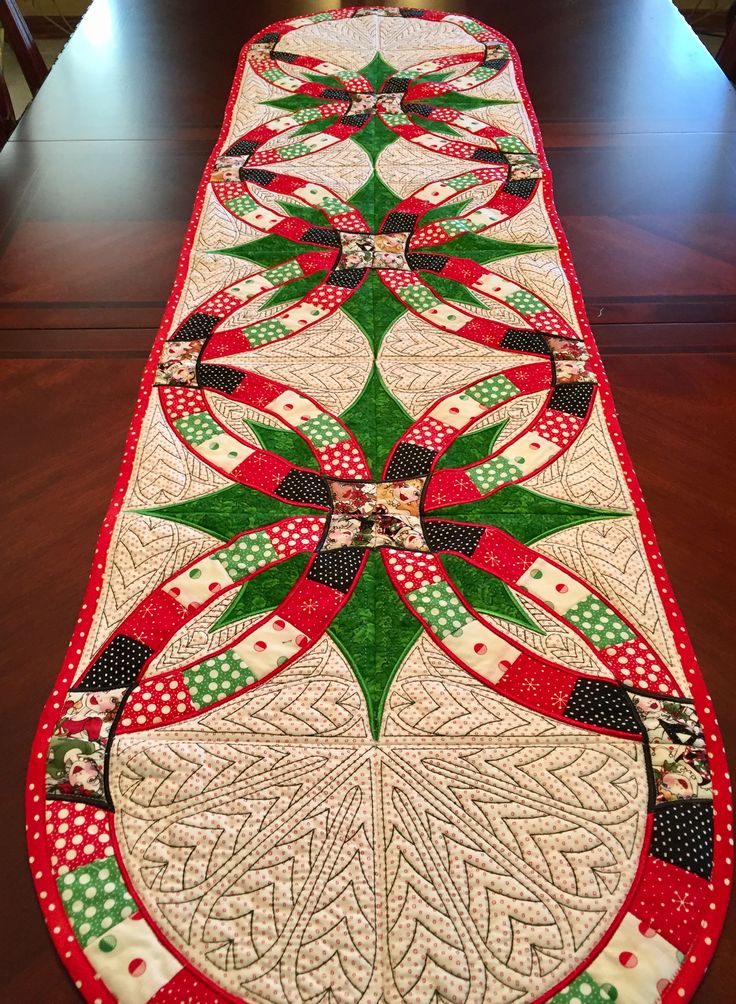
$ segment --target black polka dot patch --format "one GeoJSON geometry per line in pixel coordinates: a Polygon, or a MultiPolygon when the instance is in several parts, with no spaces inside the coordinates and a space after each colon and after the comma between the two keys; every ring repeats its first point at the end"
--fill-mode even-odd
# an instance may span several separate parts
{"type": "Polygon", "coordinates": [[[483,148],[477,148],[473,153],[471,159],[488,163],[507,164],[507,160],[504,154],[500,151],[483,148]]]}
{"type": "Polygon", "coordinates": [[[270,56],[274,59],[289,63],[294,63],[299,59],[299,55],[297,54],[281,51],[273,49],[270,56]]]}
{"type": "Polygon", "coordinates": [[[318,505],[331,508],[331,495],[324,479],[315,472],[304,469],[292,468],[288,473],[279,483],[276,489],[276,495],[293,502],[318,505]]]}
{"type": "Polygon", "coordinates": [[[382,89],[382,93],[402,93],[407,90],[411,82],[409,79],[397,77],[392,77],[387,80],[382,89]]]}
{"type": "Polygon", "coordinates": [[[436,520],[429,520],[423,526],[425,539],[431,551],[454,551],[468,556],[472,556],[484,531],[482,527],[472,527],[448,521],[436,520]]]}
{"type": "Polygon", "coordinates": [[[301,239],[307,242],[318,244],[325,246],[340,247],[341,245],[339,233],[331,228],[314,226],[305,231],[301,239]]]}
{"type": "Polygon", "coordinates": [[[424,17],[424,10],[420,9],[408,8],[400,8],[400,16],[408,19],[411,18],[416,18],[420,19],[424,17]]]}
{"type": "Polygon", "coordinates": [[[530,352],[538,354],[550,356],[551,352],[546,340],[541,332],[525,330],[526,329],[508,329],[504,334],[501,340],[501,346],[506,349],[517,351],[530,352]]]}
{"type": "Polygon", "coordinates": [[[242,182],[251,181],[263,187],[268,186],[278,176],[273,172],[257,168],[248,168],[242,167],[239,171],[239,177],[242,182]]]}
{"type": "Polygon", "coordinates": [[[221,391],[227,394],[233,393],[243,381],[246,375],[241,371],[233,368],[212,364],[200,364],[197,369],[198,383],[200,387],[221,391]]]}
{"type": "Polygon", "coordinates": [[[508,58],[496,58],[494,59],[488,59],[482,62],[480,65],[489,69],[498,70],[502,69],[508,62],[508,58]]]}
{"type": "Polygon", "coordinates": [[[660,805],[654,808],[654,822],[650,850],[651,855],[699,876],[708,881],[711,877],[713,861],[713,807],[710,801],[681,799],[674,802],[660,805]]]}
{"type": "Polygon", "coordinates": [[[327,277],[326,282],[329,285],[345,288],[355,288],[360,282],[368,270],[364,268],[351,268],[349,269],[336,269],[327,277]]]}
{"type": "Polygon", "coordinates": [[[251,141],[240,139],[234,143],[224,152],[223,156],[228,156],[232,157],[241,156],[248,156],[254,152],[257,149],[258,145],[257,141],[251,141]]]}
{"type": "Polygon", "coordinates": [[[309,580],[315,581],[344,593],[348,592],[358,572],[366,549],[356,548],[341,548],[335,550],[319,552],[313,561],[307,574],[309,580]]]}
{"type": "Polygon", "coordinates": [[[342,124],[352,127],[360,128],[368,122],[371,116],[369,113],[355,114],[350,114],[348,113],[343,116],[341,120],[342,124]]]}
{"type": "Polygon", "coordinates": [[[275,43],[279,41],[281,36],[279,32],[268,32],[263,34],[263,35],[256,39],[256,42],[260,44],[275,43]]]}
{"type": "Polygon", "coordinates": [[[579,679],[576,683],[564,711],[565,716],[573,720],[607,729],[636,734],[641,734],[642,726],[631,701],[626,692],[619,685],[603,680],[579,679]]]}
{"type": "Polygon", "coordinates": [[[195,340],[209,337],[214,327],[218,322],[220,318],[204,313],[194,313],[184,321],[170,340],[175,342],[195,340]]]}
{"type": "Polygon", "coordinates": [[[131,687],[137,679],[141,670],[155,650],[136,639],[119,633],[107,645],[87,671],[77,689],[87,691],[106,690],[131,687]]]}
{"type": "Polygon", "coordinates": [[[404,233],[413,231],[417,221],[417,215],[408,213],[398,212],[390,212],[381,225],[380,232],[385,234],[396,233],[404,233]]]}
{"type": "Polygon", "coordinates": [[[441,272],[449,260],[448,256],[420,252],[407,254],[407,262],[412,269],[417,270],[427,270],[437,272],[441,272]]]}
{"type": "Polygon", "coordinates": [[[548,409],[558,411],[583,418],[585,417],[589,409],[596,385],[591,383],[584,382],[582,383],[560,384],[555,387],[547,405],[548,409]]]}
{"type": "Polygon", "coordinates": [[[408,114],[416,114],[430,119],[436,110],[432,105],[426,104],[409,102],[404,105],[404,111],[408,114]]]}
{"type": "Polygon", "coordinates": [[[392,456],[385,476],[386,480],[400,480],[408,478],[423,477],[430,473],[432,461],[436,455],[437,451],[416,444],[403,442],[398,445],[392,456]]]}
{"type": "Polygon", "coordinates": [[[330,100],[351,100],[352,96],[349,92],[343,89],[326,87],[322,91],[321,97],[330,100]]]}
{"type": "Polygon", "coordinates": [[[507,193],[525,199],[529,199],[533,193],[537,184],[537,179],[525,179],[513,180],[509,179],[503,186],[501,190],[507,193]]]}

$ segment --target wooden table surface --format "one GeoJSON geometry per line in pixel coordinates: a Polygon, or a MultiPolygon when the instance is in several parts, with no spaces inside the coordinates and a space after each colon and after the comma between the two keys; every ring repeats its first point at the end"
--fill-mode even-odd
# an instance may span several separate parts
{"type": "MultiPolygon", "coordinates": [[[[269,21],[334,5],[316,0],[277,0],[264,4],[215,0],[96,0],[0,157],[0,397],[7,481],[2,615],[7,703],[0,756],[11,773],[1,793],[3,1001],[71,1004],[79,999],[48,938],[30,881],[22,830],[25,767],[37,717],[58,671],[79,608],[98,531],[116,475],[142,369],[168,295],[200,174],[218,132],[240,45],[269,21]]],[[[593,328],[604,355],[629,447],[658,531],[658,537],[732,755],[736,752],[736,695],[733,660],[734,458],[732,404],[736,373],[736,95],[717,66],[668,0],[446,0],[425,6],[469,12],[510,36],[519,50],[552,167],[557,205],[572,248],[593,328]]],[[[736,998],[736,926],[732,913],[723,940],[695,1001],[700,1004],[724,1004],[736,998]]]]}

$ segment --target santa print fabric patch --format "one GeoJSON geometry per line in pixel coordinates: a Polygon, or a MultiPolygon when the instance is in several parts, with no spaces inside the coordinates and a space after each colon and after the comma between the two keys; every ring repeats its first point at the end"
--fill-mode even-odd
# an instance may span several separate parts
{"type": "Polygon", "coordinates": [[[201,181],[175,284],[149,363],[75,636],[40,723],[28,780],[30,862],[50,932],[77,986],[89,1002],[379,1003],[678,1002],[691,997],[715,947],[730,889],[732,844],[728,774],[716,721],[666,576],[625,447],[552,198],[550,174],[516,54],[507,39],[468,16],[419,10],[355,8],[284,20],[261,31],[243,50],[221,135],[201,181]]]}

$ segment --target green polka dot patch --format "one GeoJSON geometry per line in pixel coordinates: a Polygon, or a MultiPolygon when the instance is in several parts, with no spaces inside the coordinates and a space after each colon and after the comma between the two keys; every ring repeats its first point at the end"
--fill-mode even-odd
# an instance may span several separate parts
{"type": "Polygon", "coordinates": [[[599,984],[584,972],[551,999],[550,1004],[611,1004],[619,999],[619,995],[617,990],[611,983],[599,984]]]}
{"type": "Polygon", "coordinates": [[[195,445],[200,445],[222,433],[222,429],[208,413],[197,413],[176,420],[174,424],[181,435],[186,441],[195,445]]]}
{"type": "Polygon", "coordinates": [[[287,160],[302,156],[308,153],[310,148],[306,143],[297,143],[295,144],[285,145],[279,149],[279,153],[282,159],[287,160]]]}
{"type": "Polygon", "coordinates": [[[299,431],[316,447],[324,447],[333,445],[349,438],[345,428],[332,416],[325,414],[321,414],[311,418],[299,426],[299,431]]]}
{"type": "Polygon", "coordinates": [[[461,23],[462,28],[470,34],[475,35],[483,34],[486,29],[479,23],[467,20],[463,20],[461,23]]]}
{"type": "Polygon", "coordinates": [[[474,385],[463,391],[462,398],[470,397],[487,407],[492,406],[506,400],[518,393],[519,389],[503,375],[497,375],[474,385]]]}
{"type": "Polygon", "coordinates": [[[237,580],[250,573],[271,563],[276,560],[277,554],[266,532],[259,532],[240,538],[229,547],[211,556],[222,564],[232,579],[237,580]]]}
{"type": "Polygon", "coordinates": [[[483,67],[479,67],[467,73],[468,78],[480,82],[487,80],[496,75],[497,70],[483,67]]]}
{"type": "Polygon", "coordinates": [[[483,228],[480,224],[474,224],[468,220],[459,218],[457,219],[448,219],[440,222],[441,229],[449,236],[453,236],[465,232],[474,232],[483,228]]]}
{"type": "Polygon", "coordinates": [[[184,671],[182,675],[195,707],[200,709],[225,698],[254,682],[255,678],[245,662],[231,650],[205,660],[189,670],[184,671]]]}
{"type": "Polygon", "coordinates": [[[227,206],[234,214],[243,216],[258,208],[258,205],[253,198],[247,195],[241,195],[225,201],[227,206]]]}
{"type": "Polygon", "coordinates": [[[445,583],[438,583],[428,586],[423,586],[408,594],[408,600],[417,611],[427,622],[435,633],[441,638],[454,634],[460,630],[473,619],[469,611],[465,608],[449,585],[445,583]]]}
{"type": "Polygon", "coordinates": [[[251,346],[259,346],[274,340],[280,339],[290,334],[291,330],[280,320],[274,318],[253,325],[247,328],[246,335],[251,346]]]}
{"type": "Polygon", "coordinates": [[[585,635],[588,639],[601,648],[618,644],[633,639],[634,635],[625,623],[609,608],[602,601],[591,595],[582,600],[569,609],[566,615],[567,619],[585,635]]]}
{"type": "Polygon", "coordinates": [[[499,149],[505,152],[528,153],[528,149],[522,141],[516,137],[512,136],[499,136],[496,140],[499,149]]]}
{"type": "Polygon", "coordinates": [[[546,309],[544,303],[532,294],[523,290],[518,290],[504,298],[505,302],[524,315],[531,315],[546,309]]]}
{"type": "Polygon", "coordinates": [[[440,302],[431,292],[428,288],[418,284],[408,286],[397,290],[397,295],[412,308],[419,313],[423,312],[437,306],[440,302]]]}
{"type": "Polygon", "coordinates": [[[77,937],[83,947],[134,912],[136,908],[134,902],[126,889],[123,877],[114,859],[105,857],[58,877],[57,884],[64,908],[77,937]]]}
{"type": "Polygon", "coordinates": [[[479,183],[480,179],[474,173],[470,172],[457,176],[457,177],[445,179],[443,183],[449,187],[458,191],[463,190],[471,186],[479,183]]]}
{"type": "Polygon", "coordinates": [[[326,194],[319,204],[320,208],[324,210],[328,215],[332,216],[351,211],[351,207],[345,203],[333,196],[326,194]]]}
{"type": "Polygon", "coordinates": [[[291,279],[299,278],[303,275],[303,271],[297,262],[293,261],[285,263],[264,271],[263,276],[273,283],[278,284],[291,279]]]}
{"type": "Polygon", "coordinates": [[[479,490],[484,493],[488,492],[509,482],[518,479],[523,473],[521,468],[511,463],[503,457],[497,457],[477,466],[467,470],[467,474],[479,490]]]}
{"type": "Polygon", "coordinates": [[[270,81],[275,81],[286,75],[283,72],[277,68],[268,68],[260,71],[262,76],[266,79],[270,81]]]}
{"type": "Polygon", "coordinates": [[[384,113],[382,117],[388,126],[394,126],[410,124],[411,120],[407,115],[399,113],[384,113]]]}
{"type": "Polygon", "coordinates": [[[315,120],[315,109],[311,107],[307,107],[292,114],[296,122],[303,123],[309,123],[315,120]]]}

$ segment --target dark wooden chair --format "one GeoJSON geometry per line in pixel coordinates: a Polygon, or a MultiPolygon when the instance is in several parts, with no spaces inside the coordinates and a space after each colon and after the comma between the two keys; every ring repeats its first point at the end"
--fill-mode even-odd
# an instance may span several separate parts
{"type": "MultiPolygon", "coordinates": [[[[31,92],[35,96],[48,73],[46,66],[24,18],[14,0],[0,0],[0,20],[5,36],[17,59],[31,92]]],[[[0,68],[0,146],[5,142],[16,124],[16,118],[8,90],[0,68]]]]}
{"type": "Polygon", "coordinates": [[[716,56],[717,61],[731,82],[736,82],[736,3],[732,3],[727,16],[726,33],[724,40],[716,56]]]}
{"type": "Polygon", "coordinates": [[[2,72],[2,67],[0,67],[0,149],[8,138],[14,127],[15,123],[15,115],[10,96],[2,72]]]}

